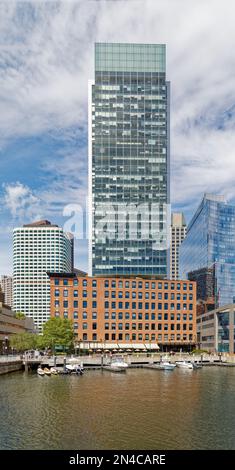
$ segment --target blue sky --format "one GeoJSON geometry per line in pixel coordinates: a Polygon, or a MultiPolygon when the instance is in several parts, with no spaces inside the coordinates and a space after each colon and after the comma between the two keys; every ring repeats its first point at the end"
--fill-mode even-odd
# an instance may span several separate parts
{"type": "MultiPolygon", "coordinates": [[[[68,217],[63,215],[65,209],[74,205],[85,206],[87,187],[87,83],[93,76],[94,41],[167,43],[167,77],[171,82],[171,197],[174,210],[184,210],[188,220],[199,203],[204,192],[224,193],[230,201],[235,199],[235,123],[234,119],[235,93],[235,37],[234,22],[235,6],[233,0],[196,0],[157,0],[95,1],[91,0],[41,1],[22,2],[1,0],[0,5],[0,241],[0,273],[11,273],[12,266],[11,245],[12,228],[39,217],[46,218],[63,226],[68,217]]],[[[87,244],[84,240],[76,242],[76,265],[84,270],[87,266],[87,244]]]]}

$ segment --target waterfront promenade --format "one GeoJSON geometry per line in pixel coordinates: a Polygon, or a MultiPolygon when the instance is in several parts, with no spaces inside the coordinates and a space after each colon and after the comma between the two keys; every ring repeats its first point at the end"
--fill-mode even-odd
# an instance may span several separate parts
{"type": "MultiPolygon", "coordinates": [[[[111,356],[110,354],[97,354],[77,356],[35,356],[31,354],[23,354],[25,355],[5,356],[0,356],[0,375],[11,372],[23,369],[28,370],[35,370],[40,364],[44,367],[48,366],[50,367],[55,366],[61,368],[69,364],[77,364],[81,365],[86,369],[97,369],[110,365],[111,357],[115,357],[115,355],[111,356]]],[[[144,368],[161,362],[161,360],[168,360],[173,363],[180,360],[193,361],[197,363],[200,363],[205,366],[221,365],[222,366],[235,366],[235,355],[223,354],[197,354],[177,353],[173,355],[165,353],[153,353],[125,354],[126,353],[118,355],[124,358],[130,368],[144,368]]]]}
{"type": "Polygon", "coordinates": [[[22,369],[23,367],[23,363],[22,358],[20,355],[16,355],[6,356],[2,355],[1,357],[0,355],[0,375],[6,374],[8,373],[17,371],[22,369]]]}

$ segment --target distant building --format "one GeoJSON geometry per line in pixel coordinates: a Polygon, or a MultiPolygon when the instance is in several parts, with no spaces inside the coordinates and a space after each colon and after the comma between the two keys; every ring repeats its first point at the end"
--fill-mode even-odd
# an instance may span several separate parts
{"type": "Polygon", "coordinates": [[[87,272],[85,272],[76,268],[74,268],[73,272],[79,277],[84,277],[88,275],[87,272]]]}
{"type": "Polygon", "coordinates": [[[170,130],[169,126],[170,110],[170,85],[166,78],[166,46],[161,44],[102,43],[95,43],[95,79],[91,89],[89,108],[89,173],[90,226],[92,237],[89,250],[89,275],[159,275],[163,277],[169,276],[169,253],[170,223],[168,211],[170,200],[170,130]]]}
{"type": "Polygon", "coordinates": [[[171,239],[170,262],[170,278],[174,280],[179,279],[179,248],[186,235],[187,229],[185,218],[183,213],[172,213],[171,218],[171,239]]]}
{"type": "Polygon", "coordinates": [[[51,316],[72,319],[74,329],[75,341],[78,346],[83,349],[99,349],[103,344],[104,349],[160,349],[165,351],[176,350],[190,351],[196,344],[196,283],[188,281],[179,281],[163,280],[155,276],[146,277],[134,276],[81,277],[73,273],[48,273],[50,278],[51,298],[51,316]]]}
{"type": "Polygon", "coordinates": [[[199,316],[203,314],[213,310],[216,308],[215,305],[215,301],[214,297],[212,298],[211,299],[210,297],[205,300],[197,300],[197,316],[199,316]]]}
{"type": "Polygon", "coordinates": [[[13,307],[16,312],[22,312],[28,317],[32,317],[39,331],[41,330],[43,325],[50,317],[50,283],[46,272],[50,270],[55,270],[59,272],[67,272],[73,270],[73,238],[71,234],[66,233],[57,225],[53,225],[49,221],[43,220],[30,224],[24,225],[23,227],[15,228],[13,232],[13,307]]]}
{"type": "Polygon", "coordinates": [[[12,305],[12,278],[11,276],[3,275],[0,278],[0,285],[4,294],[4,303],[9,306],[11,307],[12,305]]]}
{"type": "Polygon", "coordinates": [[[214,298],[214,302],[216,307],[230,304],[235,302],[235,206],[227,202],[223,196],[205,194],[201,203],[191,221],[187,229],[187,235],[180,247],[180,278],[185,279],[189,278],[198,282],[198,298],[205,300],[209,298],[214,298]]]}
{"type": "Polygon", "coordinates": [[[213,264],[212,267],[207,267],[196,270],[188,273],[188,279],[197,283],[197,299],[200,300],[206,301],[209,299],[214,299],[214,303],[215,301],[215,267],[213,264]]]}
{"type": "Polygon", "coordinates": [[[197,317],[197,343],[199,348],[207,350],[211,352],[215,352],[219,353],[221,352],[233,354],[235,353],[235,344],[234,340],[235,336],[235,325],[234,321],[235,315],[235,304],[230,304],[211,311],[208,311],[197,317]]]}
{"type": "Polygon", "coordinates": [[[1,286],[0,287],[0,301],[3,305],[4,301],[4,295],[2,291],[1,286]]]}

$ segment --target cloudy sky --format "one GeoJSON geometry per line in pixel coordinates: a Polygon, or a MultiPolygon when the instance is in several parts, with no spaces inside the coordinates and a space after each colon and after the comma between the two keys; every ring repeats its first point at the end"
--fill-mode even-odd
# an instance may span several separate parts
{"type": "MultiPolygon", "coordinates": [[[[68,218],[69,205],[85,205],[87,186],[87,83],[93,76],[94,41],[167,43],[167,77],[171,82],[171,197],[173,209],[185,211],[187,221],[199,203],[204,192],[224,193],[228,199],[235,201],[235,30],[234,26],[235,8],[234,0],[94,0],[26,1],[0,0],[0,269],[0,273],[10,273],[12,268],[11,249],[11,233],[14,226],[42,217],[63,225],[68,218]]],[[[79,241],[77,245],[76,266],[87,269],[86,241],[79,241]]]]}

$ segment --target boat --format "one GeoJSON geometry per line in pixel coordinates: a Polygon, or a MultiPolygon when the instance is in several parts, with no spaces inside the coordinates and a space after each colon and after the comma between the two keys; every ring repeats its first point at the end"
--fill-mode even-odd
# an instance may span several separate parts
{"type": "Polygon", "coordinates": [[[58,372],[56,368],[54,367],[50,367],[50,371],[52,375],[58,375],[58,372]]]}
{"type": "Polygon", "coordinates": [[[69,373],[73,374],[82,375],[84,371],[83,367],[79,364],[68,364],[67,366],[66,364],[66,369],[69,373]]]}
{"type": "Polygon", "coordinates": [[[193,364],[191,362],[181,361],[176,361],[176,366],[180,368],[189,369],[193,369],[193,364]]]}
{"type": "Polygon", "coordinates": [[[174,370],[176,366],[176,364],[171,363],[167,361],[164,361],[160,363],[159,368],[165,370],[174,370]]]}
{"type": "Polygon", "coordinates": [[[119,368],[128,368],[128,364],[124,361],[122,357],[116,357],[112,359],[110,365],[109,365],[110,367],[118,369],[119,368]]]}
{"type": "Polygon", "coordinates": [[[46,368],[43,369],[44,374],[49,376],[50,374],[51,376],[51,372],[50,369],[46,367],[46,368]]]}
{"type": "Polygon", "coordinates": [[[201,369],[202,368],[202,364],[198,362],[192,362],[193,368],[196,369],[201,369]]]}
{"type": "Polygon", "coordinates": [[[70,372],[74,371],[75,369],[74,370],[75,366],[71,364],[66,364],[66,370],[70,372]]]}
{"type": "Polygon", "coordinates": [[[37,372],[38,375],[40,376],[44,376],[45,374],[44,370],[40,367],[38,367],[37,372]]]}

